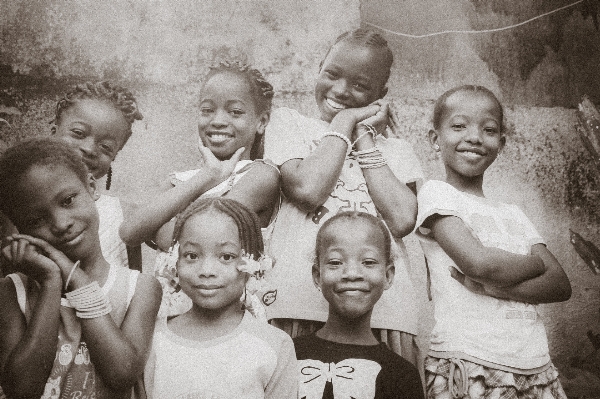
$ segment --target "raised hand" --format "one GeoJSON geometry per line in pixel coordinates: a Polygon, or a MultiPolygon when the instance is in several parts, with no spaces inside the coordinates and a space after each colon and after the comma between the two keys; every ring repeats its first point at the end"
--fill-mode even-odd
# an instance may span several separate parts
{"type": "Polygon", "coordinates": [[[62,283],[62,277],[68,273],[73,264],[71,260],[44,240],[23,234],[15,234],[5,238],[5,245],[2,249],[2,256],[14,265],[17,271],[21,272],[42,284],[47,281],[53,279],[59,279],[62,283]]]}
{"type": "Polygon", "coordinates": [[[198,148],[202,159],[201,168],[212,177],[220,182],[228,178],[233,172],[237,163],[245,149],[245,147],[239,148],[229,159],[221,161],[206,147],[202,143],[201,139],[198,140],[198,148]]]}
{"type": "Polygon", "coordinates": [[[379,110],[375,114],[364,119],[358,122],[354,131],[353,140],[355,140],[362,135],[367,131],[365,126],[368,125],[372,126],[378,132],[376,133],[382,134],[387,138],[387,133],[386,128],[390,122],[389,111],[389,102],[385,100],[378,100],[370,105],[379,106],[379,110]]]}

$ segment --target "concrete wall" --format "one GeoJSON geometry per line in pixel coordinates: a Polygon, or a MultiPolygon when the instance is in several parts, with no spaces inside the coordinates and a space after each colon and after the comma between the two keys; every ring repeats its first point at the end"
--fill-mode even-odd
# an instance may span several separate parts
{"type": "MultiPolygon", "coordinates": [[[[330,43],[340,32],[360,25],[360,16],[384,26],[398,22],[405,31],[421,33],[452,28],[480,28],[512,23],[533,12],[510,15],[501,10],[481,9],[463,0],[460,7],[447,8],[448,1],[394,1],[394,7],[406,6],[405,11],[379,12],[375,21],[372,7],[384,1],[356,1],[222,1],[218,2],[121,0],[65,2],[46,0],[34,2],[0,0],[2,35],[0,39],[0,102],[17,107],[23,114],[11,117],[12,129],[0,124],[0,149],[26,136],[48,134],[55,102],[71,83],[89,79],[108,78],[129,86],[136,93],[145,119],[135,124],[133,137],[115,160],[112,194],[139,200],[171,171],[191,169],[198,160],[196,149],[196,99],[205,67],[212,59],[228,55],[246,57],[264,71],[277,90],[275,105],[287,105],[313,115],[312,85],[319,61],[330,43]]],[[[535,223],[573,282],[574,292],[570,302],[542,306],[551,344],[552,355],[560,365],[567,365],[571,357],[593,352],[585,334],[588,329],[600,332],[600,276],[594,276],[570,246],[568,228],[572,228],[588,239],[600,244],[600,188],[594,169],[577,136],[575,111],[569,108],[537,106],[576,102],[582,86],[597,90],[588,64],[563,85],[553,86],[552,79],[554,71],[566,71],[561,63],[577,64],[549,51],[525,76],[499,71],[495,64],[502,53],[485,53],[494,45],[474,37],[442,37],[413,42],[387,35],[396,53],[395,71],[390,81],[390,93],[403,124],[398,134],[412,142],[428,177],[442,177],[442,168],[425,142],[434,99],[447,88],[459,83],[481,83],[499,92],[506,102],[510,131],[506,149],[487,174],[485,190],[490,197],[517,203],[535,223]]],[[[420,249],[412,236],[408,238],[413,274],[419,294],[418,306],[422,311],[421,336],[425,343],[431,324],[431,306],[425,295],[425,270],[420,249]]],[[[597,61],[598,37],[589,19],[568,11],[562,35],[564,52],[585,34],[597,41],[589,47],[589,59],[597,61]]],[[[152,253],[145,252],[146,267],[152,267],[152,253]]]]}

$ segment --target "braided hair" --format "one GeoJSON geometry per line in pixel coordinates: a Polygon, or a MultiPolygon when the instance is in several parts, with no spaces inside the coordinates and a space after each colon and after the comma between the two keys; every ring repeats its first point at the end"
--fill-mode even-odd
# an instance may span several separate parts
{"type": "Polygon", "coordinates": [[[345,211],[336,214],[325,222],[323,224],[318,231],[316,239],[315,256],[315,265],[319,264],[320,249],[323,238],[328,227],[332,224],[341,219],[356,221],[364,220],[381,231],[384,237],[383,243],[384,245],[384,253],[388,264],[393,263],[395,255],[392,251],[392,240],[391,235],[387,226],[381,219],[369,213],[356,211],[345,211]]]}
{"type": "Polygon", "coordinates": [[[319,69],[321,69],[325,60],[333,48],[340,42],[346,42],[383,51],[384,59],[384,63],[383,65],[386,69],[385,81],[387,82],[389,78],[393,61],[393,54],[386,41],[381,34],[369,29],[363,28],[360,28],[342,33],[341,35],[337,37],[334,43],[328,50],[325,56],[319,65],[319,69]]]}
{"type": "MultiPolygon", "coordinates": [[[[256,110],[257,114],[265,113],[270,114],[274,92],[273,86],[268,82],[260,71],[245,63],[238,61],[221,61],[209,67],[209,71],[205,79],[205,83],[212,77],[221,73],[233,73],[245,79],[249,86],[256,110]]],[[[251,149],[250,156],[250,160],[261,159],[264,154],[264,135],[256,135],[251,149]]]]}
{"type": "MultiPolygon", "coordinates": [[[[79,100],[84,99],[97,99],[109,102],[111,104],[122,113],[129,126],[125,140],[126,143],[132,133],[131,127],[135,120],[142,120],[143,116],[139,110],[136,100],[132,93],[127,89],[120,86],[111,85],[107,80],[95,83],[89,82],[77,85],[62,98],[57,102],[54,123],[59,125],[62,114],[79,100]]],[[[106,190],[110,189],[112,177],[112,169],[109,169],[106,184],[106,190]]]]}
{"type": "Polygon", "coordinates": [[[257,215],[244,205],[237,201],[222,197],[210,197],[208,198],[201,198],[195,201],[186,208],[183,212],[178,215],[174,228],[173,237],[173,245],[179,240],[181,233],[186,222],[191,216],[204,212],[215,210],[229,216],[235,223],[238,229],[240,243],[243,250],[246,254],[251,255],[256,261],[260,258],[264,251],[264,247],[259,219],[257,215]]]}
{"type": "Polygon", "coordinates": [[[442,118],[447,109],[446,103],[448,98],[454,94],[460,92],[465,92],[480,93],[487,96],[496,103],[500,116],[500,131],[504,131],[504,111],[501,103],[492,91],[483,86],[475,85],[461,85],[453,88],[443,93],[435,102],[432,123],[435,130],[439,129],[442,122],[442,118]]]}
{"type": "Polygon", "coordinates": [[[84,185],[88,186],[88,172],[86,166],[81,157],[72,147],[63,141],[52,137],[38,137],[25,140],[7,149],[0,157],[0,211],[10,218],[19,205],[20,200],[16,195],[14,188],[27,172],[34,166],[64,166],[73,171],[84,185]]]}

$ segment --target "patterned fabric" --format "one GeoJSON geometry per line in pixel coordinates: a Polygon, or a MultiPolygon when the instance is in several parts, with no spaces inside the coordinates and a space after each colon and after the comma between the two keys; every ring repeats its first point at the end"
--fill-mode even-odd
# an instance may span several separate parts
{"type": "MultiPolygon", "coordinates": [[[[268,319],[284,318],[326,321],[328,313],[328,304],[313,284],[311,272],[316,235],[322,224],[339,211],[356,210],[378,215],[368,191],[367,185],[357,161],[348,156],[345,161],[336,185],[324,204],[313,212],[306,213],[284,198],[274,226],[269,250],[276,261],[275,266],[267,279],[269,287],[263,294],[262,299],[267,308],[268,319]]],[[[323,134],[329,130],[329,125],[323,121],[306,117],[289,108],[280,108],[273,111],[265,133],[265,156],[280,165],[291,159],[305,158],[318,146],[323,134]]],[[[371,321],[373,327],[404,331],[415,335],[418,330],[416,300],[413,286],[408,271],[408,258],[403,243],[400,239],[393,247],[398,256],[395,262],[396,273],[393,286],[385,291],[373,310],[371,321]]],[[[394,175],[401,181],[407,183],[420,180],[423,176],[419,163],[409,143],[397,138],[386,138],[380,135],[376,142],[394,175]]]]}
{"type": "Polygon", "coordinates": [[[418,194],[417,234],[426,257],[431,278],[431,291],[434,304],[434,314],[435,324],[431,334],[430,350],[438,352],[459,352],[481,360],[518,369],[534,369],[546,365],[550,359],[545,327],[535,305],[511,300],[503,300],[471,292],[450,275],[449,266],[460,269],[431,236],[430,231],[423,224],[431,215],[453,216],[461,219],[474,236],[478,238],[484,247],[497,248],[516,254],[527,255],[534,244],[544,244],[544,240],[523,212],[515,205],[502,203],[462,192],[445,182],[432,180],[423,185],[418,194]]]}
{"type": "MultiPolygon", "coordinates": [[[[85,342],[81,340],[82,336],[81,326],[73,308],[61,305],[60,312],[61,323],[59,327],[59,332],[56,357],[41,399],[70,399],[75,397],[82,398],[131,398],[132,392],[116,392],[109,389],[95,371],[94,366],[91,362],[89,351],[85,342]]],[[[102,288],[103,293],[109,298],[113,309],[110,315],[117,325],[121,324],[125,317],[126,312],[134,292],[139,272],[111,264],[106,282],[102,288]]],[[[28,322],[30,318],[37,291],[37,285],[29,284],[27,277],[21,274],[14,274],[7,276],[14,281],[19,305],[28,322]]]]}
{"type": "Polygon", "coordinates": [[[518,374],[495,369],[464,360],[456,359],[439,359],[428,356],[425,360],[426,390],[428,399],[456,398],[481,399],[568,399],[558,379],[558,371],[552,364],[545,370],[537,374],[527,375],[518,374]]]}

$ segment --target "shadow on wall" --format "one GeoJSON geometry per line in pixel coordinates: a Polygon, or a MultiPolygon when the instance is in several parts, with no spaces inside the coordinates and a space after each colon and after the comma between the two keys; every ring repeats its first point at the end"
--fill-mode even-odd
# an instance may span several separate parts
{"type": "Polygon", "coordinates": [[[377,26],[383,28],[396,56],[396,71],[392,77],[394,94],[424,98],[436,98],[448,88],[465,83],[481,84],[499,93],[505,103],[541,106],[557,106],[574,107],[586,93],[595,103],[600,103],[600,33],[597,19],[600,14],[600,1],[588,0],[520,26],[493,33],[451,33],[421,38],[406,37],[396,33],[420,35],[449,30],[478,31],[510,26],[576,2],[565,0],[529,0],[525,1],[481,0],[361,0],[361,18],[364,25],[370,27],[377,26]]]}

